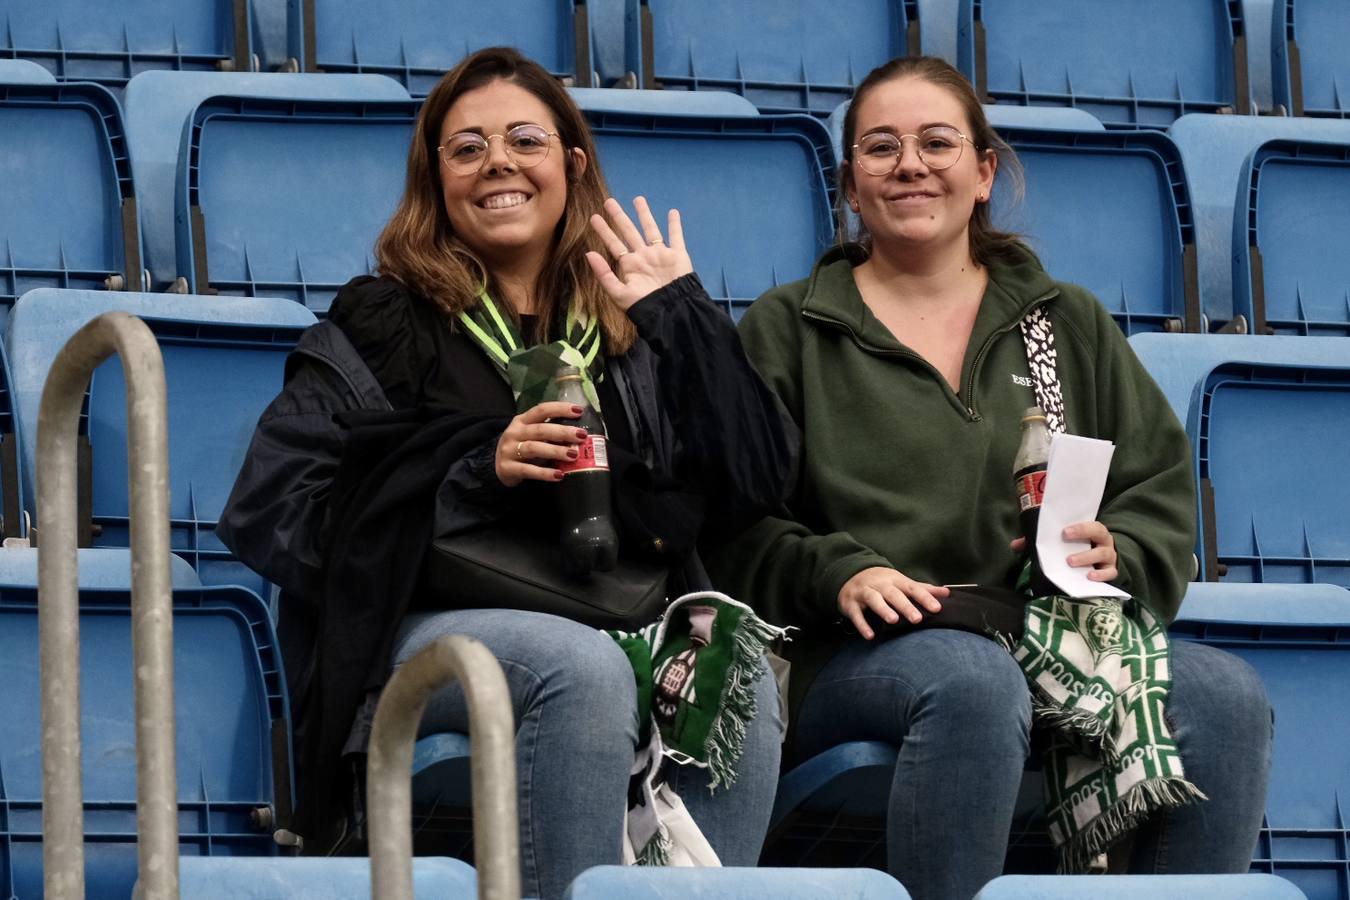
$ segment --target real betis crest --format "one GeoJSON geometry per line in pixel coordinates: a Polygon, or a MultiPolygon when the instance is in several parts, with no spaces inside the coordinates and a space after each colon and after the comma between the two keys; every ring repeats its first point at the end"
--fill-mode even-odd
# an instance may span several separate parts
{"type": "Polygon", "coordinates": [[[1119,604],[1108,600],[1100,600],[1092,606],[1086,618],[1086,628],[1079,629],[1083,634],[1097,659],[1109,653],[1122,651],[1125,621],[1123,612],[1119,604]]]}

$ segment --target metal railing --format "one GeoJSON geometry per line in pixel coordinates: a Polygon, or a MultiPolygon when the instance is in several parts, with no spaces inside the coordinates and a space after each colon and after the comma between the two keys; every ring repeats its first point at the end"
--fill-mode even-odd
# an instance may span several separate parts
{"type": "Polygon", "coordinates": [[[120,357],[127,393],[133,646],[136,730],[138,858],[141,896],[155,900],[175,900],[179,894],[167,435],[167,394],[162,357],[152,332],[142,321],[126,313],[108,312],[91,321],[69,339],[52,364],[42,394],[38,424],[37,478],[39,521],[39,641],[43,775],[43,857],[45,896],[50,900],[81,900],[85,894],[81,762],[78,563],[77,558],[77,430],[83,396],[95,368],[114,353],[120,357]]]}
{"type": "Polygon", "coordinates": [[[373,900],[412,900],[412,869],[411,772],[414,744],[424,709],[432,694],[457,678],[462,685],[468,704],[475,853],[479,900],[520,900],[520,882],[513,713],[505,678],[499,663],[481,642],[459,635],[438,638],[392,674],[380,698],[373,723],[367,760],[367,798],[372,889],[373,900]]]}

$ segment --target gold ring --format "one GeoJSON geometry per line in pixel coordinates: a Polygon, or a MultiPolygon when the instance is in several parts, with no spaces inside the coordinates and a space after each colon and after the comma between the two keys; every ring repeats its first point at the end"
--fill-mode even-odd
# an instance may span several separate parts
{"type": "Polygon", "coordinates": [[[517,459],[523,461],[523,442],[518,442],[517,447],[517,459]]]}
{"type": "Polygon", "coordinates": [[[660,244],[664,244],[664,240],[661,236],[653,239],[649,239],[647,242],[649,246],[654,246],[660,244]]]}
{"type": "Polygon", "coordinates": [[[631,252],[627,247],[620,252],[614,255],[616,261],[631,252]]]}

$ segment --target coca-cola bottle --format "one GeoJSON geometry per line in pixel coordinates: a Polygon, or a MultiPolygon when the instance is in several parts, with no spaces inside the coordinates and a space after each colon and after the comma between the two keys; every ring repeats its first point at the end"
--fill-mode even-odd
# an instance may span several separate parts
{"type": "Polygon", "coordinates": [[[1036,540],[1040,509],[1043,500],[1049,453],[1050,437],[1045,414],[1039,407],[1029,407],[1021,418],[1021,439],[1013,464],[1013,475],[1019,502],[1019,523],[1022,535],[1026,541],[1026,551],[1031,562],[1031,590],[1037,597],[1059,592],[1044,576],[1037,557],[1036,540]]]}
{"type": "Polygon", "coordinates": [[[576,577],[583,577],[593,571],[609,571],[614,569],[618,554],[618,537],[612,521],[610,475],[608,463],[605,425],[597,410],[591,405],[584,392],[580,369],[565,365],[555,376],[559,401],[583,407],[580,419],[565,419],[557,421],[586,429],[589,437],[577,447],[578,455],[575,460],[562,460],[556,466],[564,475],[559,486],[560,545],[565,571],[576,577]]]}

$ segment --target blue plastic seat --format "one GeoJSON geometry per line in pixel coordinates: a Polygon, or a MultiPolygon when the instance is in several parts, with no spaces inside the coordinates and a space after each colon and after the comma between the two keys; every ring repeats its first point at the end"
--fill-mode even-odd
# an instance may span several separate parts
{"type": "MultiPolygon", "coordinates": [[[[202,102],[219,95],[291,99],[372,100],[408,100],[408,93],[393,80],[382,76],[173,72],[153,71],[136,76],[127,84],[124,101],[126,127],[140,223],[144,237],[146,267],[156,290],[169,286],[181,273],[177,270],[175,208],[180,153],[187,119],[202,102]]],[[[352,216],[359,211],[354,208],[347,213],[352,216]]]]}
{"type": "Polygon", "coordinates": [[[252,3],[229,0],[125,0],[109,4],[94,0],[49,0],[39,3],[21,0],[0,0],[0,57],[27,59],[41,65],[63,81],[93,81],[117,91],[135,74],[152,69],[213,71],[226,68],[241,72],[251,70],[252,3]]]}
{"type": "Polygon", "coordinates": [[[1284,140],[1267,142],[1255,150],[1241,169],[1233,238],[1234,311],[1249,318],[1253,333],[1350,335],[1350,255],[1344,253],[1350,228],[1350,205],[1344,201],[1350,194],[1350,145],[1284,140]]]}
{"type": "Polygon", "coordinates": [[[1074,106],[1090,112],[1109,125],[1164,128],[1182,114],[1228,111],[1250,112],[1242,5],[1224,0],[1197,0],[1181,4],[1166,0],[1020,0],[961,0],[958,40],[958,65],[974,84],[982,101],[1020,105],[1074,106]]]}
{"type": "Polygon", "coordinates": [[[564,896],[565,900],[663,900],[675,897],[696,897],[702,900],[737,900],[772,897],[776,900],[814,900],[825,897],[846,897],[852,900],[908,900],[910,895],[901,884],[883,872],[870,869],[782,868],[680,868],[601,866],[586,870],[573,881],[564,896]]]}
{"type": "Polygon", "coordinates": [[[1007,875],[989,882],[976,896],[975,900],[1080,900],[1089,896],[1095,900],[1306,900],[1305,895],[1289,881],[1271,875],[1249,874],[1250,875],[1088,876],[1057,876],[1007,875]]]}
{"type": "Polygon", "coordinates": [[[1345,47],[1350,40],[1350,7],[1336,0],[1274,0],[1272,28],[1272,73],[1274,101],[1295,116],[1350,118],[1350,62],[1345,55],[1345,47]]]}
{"type": "MultiPolygon", "coordinates": [[[[284,300],[44,290],[26,294],[16,308],[8,343],[14,359],[15,391],[23,431],[22,468],[31,486],[35,462],[35,439],[26,423],[35,423],[42,386],[52,359],[68,337],[100,313],[118,308],[142,317],[158,338],[165,365],[169,404],[171,550],[189,560],[207,584],[242,584],[267,597],[264,581],[235,560],[214,535],[214,528],[242,461],[259,415],[282,386],[284,359],[314,317],[300,305],[284,300]]],[[[94,539],[97,546],[129,546],[126,479],[125,388],[119,363],[112,359],[95,371],[81,428],[92,446],[92,517],[103,532],[94,539]]]]}
{"type": "MultiPolygon", "coordinates": [[[[370,864],[368,858],[256,858],[187,857],[180,859],[181,896],[195,900],[295,900],[299,898],[322,898],[326,900],[365,900],[371,896],[370,864]]],[[[477,896],[477,878],[474,868],[459,860],[443,858],[415,858],[413,862],[414,900],[468,900],[477,896]]]]}
{"type": "Polygon", "coordinates": [[[808,116],[651,115],[586,109],[610,191],[627,206],[638,193],[647,197],[664,232],[665,211],[673,206],[680,210],[691,257],[708,293],[735,317],[759,295],[774,286],[806,277],[817,256],[832,240],[830,168],[833,162],[828,133],[822,123],[808,116]]]}
{"type": "Polygon", "coordinates": [[[54,83],[56,79],[49,71],[37,64],[26,60],[14,59],[0,59],[0,83],[42,83],[47,84],[54,83]]]}
{"type": "Polygon", "coordinates": [[[1175,122],[1167,131],[1182,152],[1196,222],[1200,293],[1210,329],[1233,321],[1233,257],[1234,205],[1243,164],[1257,147],[1270,140],[1283,139],[1350,143],[1350,122],[1312,119],[1215,115],[1188,115],[1175,122]]]}
{"type": "Polygon", "coordinates": [[[871,69],[895,57],[918,52],[918,0],[812,0],[791,4],[762,0],[725,3],[714,0],[626,0],[626,68],[639,75],[639,87],[686,91],[730,90],[747,96],[764,112],[804,112],[824,116],[852,95],[853,89],[871,69]]]}
{"type": "Polygon", "coordinates": [[[1350,896],[1350,808],[1350,695],[1342,688],[1350,682],[1350,592],[1330,585],[1196,585],[1192,586],[1171,629],[1172,637],[1192,640],[1232,652],[1254,666],[1270,696],[1275,714],[1275,738],[1266,816],[1252,863],[1253,871],[1279,875],[1291,881],[1312,900],[1347,900],[1350,896]]]}
{"type": "MultiPolygon", "coordinates": [[[[288,711],[279,656],[267,611],[256,595],[237,587],[179,589],[174,592],[175,719],[180,846],[183,855],[269,855],[278,852],[270,832],[253,827],[253,811],[260,808],[288,809],[292,800],[286,795],[278,806],[273,759],[288,771],[289,759],[273,749],[287,746],[288,711]]],[[[128,591],[82,589],[80,597],[82,728],[86,878],[90,897],[130,897],[137,871],[135,729],[132,683],[130,600],[128,591]]],[[[37,591],[30,588],[0,588],[0,665],[6,685],[0,703],[5,726],[0,733],[0,889],[6,897],[41,897],[42,850],[37,591]]]]}
{"type": "Polygon", "coordinates": [[[1162,388],[1185,427],[1191,443],[1199,493],[1197,514],[1201,525],[1199,555],[1202,580],[1226,579],[1235,582],[1328,583],[1350,585],[1350,479],[1346,476],[1350,442],[1350,340],[1340,338],[1235,336],[1231,335],[1179,336],[1138,335],[1131,339],[1132,347],[1162,388]]]}
{"type": "Polygon", "coordinates": [[[291,298],[324,315],[340,285],[373,269],[374,243],[402,196],[406,156],[419,106],[411,101],[294,101],[263,98],[218,97],[198,105],[193,111],[180,153],[176,205],[178,272],[187,278],[190,292],[291,298]]]}
{"type": "Polygon", "coordinates": [[[1084,285],[1098,297],[1126,334],[1166,330],[1201,331],[1201,313],[1197,279],[1194,221],[1179,150],[1165,135],[1149,131],[1072,131],[1004,126],[997,129],[1016,152],[1025,170],[1026,190],[1022,204],[1013,205],[1007,182],[996,183],[996,225],[1024,235],[1055,278],[1084,285]]]}
{"type": "MultiPolygon", "coordinates": [[[[78,550],[78,566],[79,584],[80,588],[131,590],[131,555],[127,548],[83,548],[78,550]]],[[[0,550],[0,587],[38,587],[38,550],[34,548],[9,547],[0,550]]],[[[188,562],[177,555],[170,554],[171,583],[174,589],[201,587],[202,583],[198,575],[188,562]]]]}
{"type": "Polygon", "coordinates": [[[0,85],[0,237],[0,330],[19,295],[39,287],[103,288],[110,277],[120,276],[125,287],[137,288],[141,282],[141,251],[127,147],[118,104],[106,90],[93,84],[19,83],[0,85]]]}
{"type": "Polygon", "coordinates": [[[425,97],[446,72],[471,52],[485,47],[509,45],[517,48],[560,78],[570,78],[577,86],[591,86],[591,34],[586,3],[573,0],[517,0],[507,8],[466,0],[441,4],[430,0],[294,0],[289,5],[289,33],[290,55],[300,61],[303,71],[338,73],[371,73],[389,75],[404,84],[413,96],[425,97]]]}

